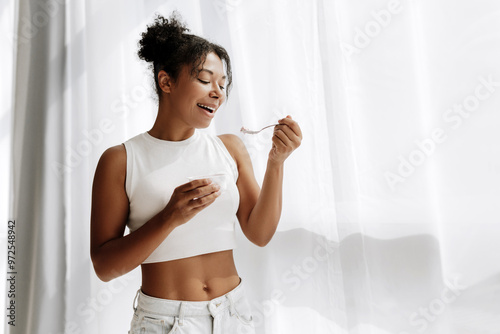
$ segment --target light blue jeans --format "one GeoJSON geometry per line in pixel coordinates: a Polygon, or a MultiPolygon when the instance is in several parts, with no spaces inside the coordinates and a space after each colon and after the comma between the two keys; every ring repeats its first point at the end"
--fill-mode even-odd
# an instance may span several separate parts
{"type": "Polygon", "coordinates": [[[243,283],[240,277],[240,282],[238,286],[226,294],[209,301],[188,301],[172,300],[157,298],[146,295],[139,288],[133,303],[134,313],[129,334],[152,333],[205,334],[254,334],[255,331],[251,313],[251,308],[245,294],[243,283]],[[137,299],[137,306],[134,305],[137,299]]]}

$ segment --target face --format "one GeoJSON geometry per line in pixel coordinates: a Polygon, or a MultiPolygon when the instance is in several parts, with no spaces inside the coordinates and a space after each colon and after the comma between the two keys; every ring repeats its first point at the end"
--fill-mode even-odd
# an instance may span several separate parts
{"type": "Polygon", "coordinates": [[[167,80],[169,80],[169,86],[162,88],[164,97],[166,98],[171,109],[171,116],[179,117],[188,125],[197,128],[204,128],[209,126],[218,109],[225,99],[225,86],[226,78],[222,61],[214,52],[208,54],[203,65],[200,65],[198,74],[191,75],[191,66],[185,65],[175,82],[171,81],[167,76],[167,80]]]}

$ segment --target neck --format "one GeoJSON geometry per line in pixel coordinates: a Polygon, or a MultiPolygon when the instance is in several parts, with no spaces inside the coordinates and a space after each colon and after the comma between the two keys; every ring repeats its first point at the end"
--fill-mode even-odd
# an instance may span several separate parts
{"type": "Polygon", "coordinates": [[[195,128],[187,124],[177,115],[173,112],[173,108],[165,102],[160,101],[157,116],[154,124],[152,128],[148,131],[150,135],[159,139],[171,141],[179,141],[187,139],[193,135],[195,131],[195,128]]]}

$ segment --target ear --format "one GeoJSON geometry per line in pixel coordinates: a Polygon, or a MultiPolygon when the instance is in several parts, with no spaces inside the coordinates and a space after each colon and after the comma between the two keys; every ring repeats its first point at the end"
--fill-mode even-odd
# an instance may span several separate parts
{"type": "Polygon", "coordinates": [[[166,71],[162,70],[158,72],[158,83],[160,87],[161,90],[166,93],[170,93],[172,88],[174,84],[174,82],[172,78],[166,71]]]}

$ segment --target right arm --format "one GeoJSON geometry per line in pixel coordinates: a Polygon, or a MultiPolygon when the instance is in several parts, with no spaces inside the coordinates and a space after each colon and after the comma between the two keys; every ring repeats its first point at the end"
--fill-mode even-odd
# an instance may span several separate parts
{"type": "Polygon", "coordinates": [[[204,180],[196,180],[183,185],[176,188],[167,206],[134,232],[123,237],[129,212],[129,201],[125,190],[126,168],[126,151],[124,145],[118,145],[107,149],[100,158],[95,173],[92,192],[91,227],[91,257],[97,276],[102,280],[106,282],[129,272],[141,264],[161,243],[172,231],[176,227],[186,222],[205,207],[211,204],[219,195],[214,191],[214,187],[204,180]],[[205,194],[211,194],[193,201],[192,199],[205,194]]]}

